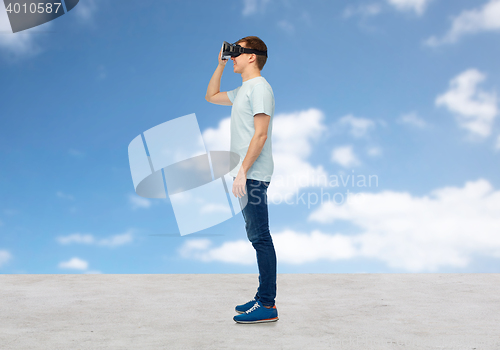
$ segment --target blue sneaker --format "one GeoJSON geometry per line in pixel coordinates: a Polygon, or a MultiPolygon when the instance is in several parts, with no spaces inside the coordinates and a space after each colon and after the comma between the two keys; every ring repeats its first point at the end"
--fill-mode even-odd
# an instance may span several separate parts
{"type": "Polygon", "coordinates": [[[244,313],[233,317],[233,321],[240,323],[252,323],[273,322],[278,320],[278,314],[277,310],[276,305],[269,309],[263,306],[259,299],[254,304],[251,308],[244,313]]]}
{"type": "Polygon", "coordinates": [[[248,310],[255,304],[257,300],[254,297],[254,299],[246,303],[241,305],[237,305],[235,308],[235,311],[240,314],[244,313],[248,310]]]}

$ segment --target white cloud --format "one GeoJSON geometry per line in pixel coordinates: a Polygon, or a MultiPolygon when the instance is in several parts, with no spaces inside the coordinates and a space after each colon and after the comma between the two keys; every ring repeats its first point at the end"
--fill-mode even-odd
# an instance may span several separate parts
{"type": "Polygon", "coordinates": [[[306,25],[311,26],[313,25],[313,21],[310,15],[307,11],[303,11],[300,16],[299,19],[306,24],[306,25]]]}
{"type": "Polygon", "coordinates": [[[414,112],[407,114],[401,116],[401,117],[396,121],[401,124],[406,124],[419,128],[425,128],[427,125],[426,121],[421,118],[414,112]]]}
{"type": "MultiPolygon", "coordinates": [[[[409,272],[434,272],[446,267],[463,268],[469,264],[473,256],[487,256],[500,259],[500,196],[500,190],[494,190],[489,182],[483,179],[468,182],[462,187],[444,187],[433,191],[428,195],[417,197],[405,192],[384,191],[379,193],[362,193],[340,205],[329,202],[325,202],[308,217],[308,221],[323,224],[331,224],[338,220],[348,221],[361,229],[361,233],[357,234],[326,233],[319,230],[309,232],[299,232],[289,229],[272,233],[273,240],[280,263],[296,265],[321,261],[335,261],[353,259],[371,259],[384,262],[391,268],[405,270],[409,272]]],[[[181,257],[208,262],[221,262],[248,265],[255,264],[255,251],[248,240],[240,240],[225,242],[218,246],[212,246],[211,240],[205,239],[187,241],[179,250],[181,257]]]]}
{"type": "Polygon", "coordinates": [[[108,75],[108,71],[105,65],[103,64],[99,64],[97,67],[97,72],[96,79],[98,80],[102,80],[106,79],[108,75]]]}
{"type": "Polygon", "coordinates": [[[500,0],[491,0],[484,4],[481,8],[477,9],[463,11],[463,12],[453,19],[451,27],[448,31],[441,39],[434,36],[426,40],[425,43],[430,46],[438,46],[444,44],[449,44],[457,42],[461,37],[467,34],[471,34],[489,31],[500,31],[500,0]]]}
{"type": "Polygon", "coordinates": [[[500,150],[500,135],[498,135],[496,142],[496,146],[495,144],[496,150],[500,150]]]}
{"type": "Polygon", "coordinates": [[[74,257],[68,261],[59,263],[58,267],[61,268],[73,269],[82,270],[86,270],[88,267],[88,262],[83,260],[76,257],[74,257]]]}
{"type": "Polygon", "coordinates": [[[295,29],[293,24],[286,20],[282,20],[277,22],[277,26],[286,32],[290,34],[294,33],[295,29]]]}
{"type": "Polygon", "coordinates": [[[57,190],[56,195],[60,198],[71,200],[74,200],[74,196],[70,195],[71,194],[66,194],[60,191],[58,191],[57,190]]]}
{"type": "Polygon", "coordinates": [[[70,156],[80,157],[85,155],[85,153],[75,149],[71,148],[68,150],[68,154],[72,155],[70,156]]]}
{"type": "Polygon", "coordinates": [[[354,152],[351,145],[346,145],[348,146],[343,146],[333,149],[331,157],[332,161],[337,163],[346,168],[356,166],[361,164],[354,152]]]}
{"type": "Polygon", "coordinates": [[[487,77],[476,69],[469,69],[451,80],[449,90],[445,93],[437,97],[435,102],[437,106],[442,106],[447,107],[450,111],[455,113],[457,121],[460,127],[466,129],[472,134],[481,137],[486,137],[490,135],[495,116],[498,114],[496,92],[486,92],[479,89],[478,85],[487,77]]]}
{"type": "Polygon", "coordinates": [[[416,13],[418,15],[422,15],[425,11],[428,5],[432,0],[387,0],[390,5],[394,6],[397,10],[404,11],[412,11],[416,13]]]}
{"type": "Polygon", "coordinates": [[[36,32],[42,31],[46,31],[53,25],[49,22],[39,26],[16,33],[12,33],[12,28],[9,21],[5,6],[1,5],[0,8],[0,50],[3,49],[6,53],[10,54],[10,59],[14,60],[22,56],[26,56],[35,55],[41,52],[41,50],[34,42],[34,36],[36,32]]]}
{"type": "MultiPolygon", "coordinates": [[[[271,180],[271,184],[267,192],[269,201],[273,203],[280,203],[296,194],[300,188],[304,187],[325,185],[328,177],[322,165],[314,166],[307,161],[313,150],[313,141],[317,140],[327,129],[324,123],[325,117],[321,111],[311,108],[312,109],[297,112],[276,114],[273,118],[272,146],[273,150],[274,171],[271,180]]],[[[230,150],[230,118],[225,118],[219,124],[217,129],[209,128],[202,133],[208,150],[230,150]]]]}
{"type": "Polygon", "coordinates": [[[242,13],[243,16],[247,16],[252,15],[258,12],[259,12],[263,13],[267,4],[270,0],[244,0],[244,7],[242,13]]]}
{"type": "Polygon", "coordinates": [[[198,260],[204,262],[219,261],[227,263],[234,263],[248,265],[255,263],[255,251],[248,240],[246,242],[242,240],[233,242],[226,242],[217,248],[211,248],[212,242],[207,239],[195,239],[187,241],[178,251],[182,257],[198,260]]]}
{"type": "Polygon", "coordinates": [[[140,196],[136,194],[130,194],[129,197],[129,203],[131,206],[133,210],[140,208],[149,208],[151,205],[151,201],[148,199],[140,196]]]}
{"type": "Polygon", "coordinates": [[[114,235],[108,238],[96,239],[93,235],[89,234],[83,234],[77,233],[66,236],[60,236],[56,238],[59,243],[65,245],[74,243],[81,244],[93,244],[103,246],[107,246],[112,247],[121,245],[132,242],[133,239],[132,230],[130,230],[122,234],[114,235]]]}
{"type": "Polygon", "coordinates": [[[324,122],[324,116],[322,112],[316,109],[312,108],[308,110],[277,115],[274,119],[273,124],[273,149],[277,154],[289,156],[296,155],[302,159],[308,158],[312,151],[312,146],[311,141],[319,137],[326,129],[324,122]]]}
{"type": "MultiPolygon", "coordinates": [[[[287,229],[272,234],[277,255],[281,263],[295,264],[356,259],[371,259],[385,262],[390,268],[403,269],[409,272],[434,272],[446,267],[463,268],[469,264],[473,256],[487,256],[500,259],[500,215],[500,190],[494,190],[489,182],[483,179],[468,182],[462,187],[444,187],[433,191],[428,195],[420,197],[404,192],[385,191],[378,193],[361,193],[340,205],[330,202],[323,202],[320,207],[309,215],[308,221],[323,224],[331,224],[339,220],[350,222],[362,230],[360,234],[325,233],[320,230],[313,230],[309,233],[287,229]]],[[[248,265],[255,264],[255,252],[249,241],[243,240],[228,242],[214,248],[209,240],[188,241],[181,247],[180,252],[183,257],[207,262],[216,261],[248,265]]]]}
{"type": "Polygon", "coordinates": [[[132,234],[131,232],[127,232],[127,233],[115,235],[109,238],[102,239],[98,241],[97,242],[98,245],[105,246],[113,247],[123,245],[132,242],[132,234]]]}
{"type": "Polygon", "coordinates": [[[231,123],[230,116],[219,121],[217,128],[208,128],[203,131],[202,136],[208,151],[230,151],[230,127],[231,123]]]}
{"type": "Polygon", "coordinates": [[[375,123],[372,120],[364,118],[357,118],[349,114],[339,119],[339,124],[350,127],[350,132],[354,137],[359,138],[366,136],[368,132],[375,127],[375,123]]]}
{"type": "Polygon", "coordinates": [[[67,236],[60,236],[55,239],[59,242],[59,243],[64,245],[73,243],[86,244],[93,244],[95,241],[94,237],[90,234],[84,234],[74,233],[76,234],[71,234],[67,236]]]}
{"type": "Polygon", "coordinates": [[[426,270],[434,271],[441,267],[466,267],[472,255],[488,255],[500,259],[500,215],[500,191],[494,191],[490,183],[483,179],[472,182],[467,182],[463,188],[445,187],[432,191],[429,196],[415,197],[408,193],[387,191],[376,193],[362,193],[341,205],[330,202],[324,203],[308,217],[309,221],[331,224],[337,220],[346,220],[361,228],[363,233],[349,237],[353,245],[358,244],[357,255],[386,261],[390,267],[406,269],[413,272],[426,270]]]}
{"type": "Polygon", "coordinates": [[[5,211],[4,209],[4,214],[10,216],[12,216],[18,214],[19,212],[18,210],[10,209],[6,209],[5,211]]]}
{"type": "Polygon", "coordinates": [[[382,154],[382,149],[380,147],[374,146],[375,147],[371,147],[367,150],[367,154],[370,156],[374,157],[381,156],[382,154]]]}
{"type": "Polygon", "coordinates": [[[378,15],[381,11],[381,5],[376,3],[371,3],[373,4],[360,4],[356,6],[348,6],[343,12],[343,16],[344,18],[348,18],[352,17],[356,15],[359,15],[363,17],[366,17],[378,15]]]}
{"type": "Polygon", "coordinates": [[[10,252],[6,250],[0,250],[0,267],[1,267],[6,263],[12,258],[12,256],[10,252]]]}
{"type": "Polygon", "coordinates": [[[200,210],[200,213],[221,212],[223,213],[225,212],[231,214],[231,212],[230,208],[226,205],[221,205],[212,203],[208,203],[208,204],[202,206],[200,210]]]}
{"type": "MultiPolygon", "coordinates": [[[[356,249],[352,244],[349,237],[340,235],[332,235],[324,234],[317,230],[314,231],[310,234],[299,233],[289,229],[285,229],[284,231],[272,234],[273,241],[280,263],[293,264],[295,265],[317,261],[321,259],[332,261],[354,257],[356,249]]],[[[245,265],[252,265],[256,264],[255,257],[255,250],[248,240],[240,240],[222,243],[220,247],[211,247],[212,243],[207,240],[196,239],[186,242],[179,250],[179,254],[184,258],[189,259],[193,259],[205,262],[217,261],[221,262],[245,265]]]]}
{"type": "Polygon", "coordinates": [[[87,22],[91,21],[98,8],[98,7],[95,0],[87,0],[83,1],[80,1],[74,9],[72,9],[70,13],[74,13],[80,21],[87,22]]]}

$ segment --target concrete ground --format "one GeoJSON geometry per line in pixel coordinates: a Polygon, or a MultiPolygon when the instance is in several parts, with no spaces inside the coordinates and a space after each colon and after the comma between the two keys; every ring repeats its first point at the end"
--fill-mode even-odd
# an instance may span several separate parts
{"type": "Polygon", "coordinates": [[[234,307],[253,298],[258,284],[258,274],[181,274],[129,275],[125,274],[67,275],[0,275],[0,349],[252,349],[478,349],[500,349],[500,274],[278,274],[276,305],[279,317],[278,322],[255,324],[238,324],[233,321],[234,307]]]}

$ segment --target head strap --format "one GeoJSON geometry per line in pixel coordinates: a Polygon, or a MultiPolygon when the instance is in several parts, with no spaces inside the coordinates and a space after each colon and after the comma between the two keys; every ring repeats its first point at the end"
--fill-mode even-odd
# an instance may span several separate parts
{"type": "Polygon", "coordinates": [[[237,51],[235,52],[243,53],[261,55],[267,57],[267,51],[262,51],[243,47],[238,44],[234,43],[234,46],[237,51]]]}

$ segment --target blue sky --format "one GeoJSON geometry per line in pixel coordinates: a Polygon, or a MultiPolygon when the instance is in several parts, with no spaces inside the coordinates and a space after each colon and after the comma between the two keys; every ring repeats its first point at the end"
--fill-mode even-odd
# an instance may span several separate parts
{"type": "MultiPolygon", "coordinates": [[[[275,171],[269,191],[270,227],[278,257],[278,273],[429,272],[500,272],[500,123],[498,119],[498,91],[500,87],[500,0],[454,0],[294,1],[290,0],[200,1],[133,1],[83,0],[71,12],[53,21],[13,35],[3,7],[0,11],[0,273],[258,273],[254,250],[247,238],[242,214],[195,234],[180,237],[170,200],[141,198],[134,191],[127,154],[128,143],[143,131],[174,118],[195,113],[208,150],[229,150],[229,107],[209,104],[204,98],[223,41],[233,42],[247,35],[257,35],[267,43],[269,57],[262,74],[273,87],[276,104],[272,136],[275,171]],[[293,184],[278,181],[292,177],[301,181],[293,184]],[[372,185],[357,182],[372,175],[372,185]],[[319,199],[320,193],[329,193],[333,199],[319,199]],[[356,196],[342,201],[347,191],[356,196]]],[[[241,84],[241,76],[232,72],[232,63],[228,63],[222,78],[221,91],[232,90],[241,84]]]]}

